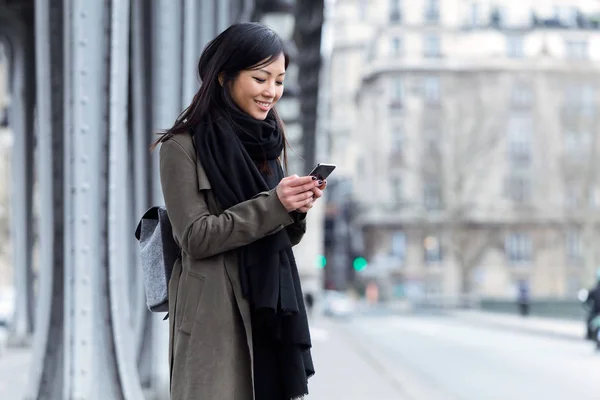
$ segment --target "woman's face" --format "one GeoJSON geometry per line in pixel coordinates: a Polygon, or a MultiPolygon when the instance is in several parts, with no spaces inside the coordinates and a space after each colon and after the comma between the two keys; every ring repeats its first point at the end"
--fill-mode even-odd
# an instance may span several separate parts
{"type": "Polygon", "coordinates": [[[256,70],[243,70],[233,82],[231,88],[231,96],[240,109],[256,119],[263,120],[267,117],[268,113],[274,106],[281,97],[283,93],[283,83],[285,75],[285,59],[283,53],[271,63],[256,70]]]}

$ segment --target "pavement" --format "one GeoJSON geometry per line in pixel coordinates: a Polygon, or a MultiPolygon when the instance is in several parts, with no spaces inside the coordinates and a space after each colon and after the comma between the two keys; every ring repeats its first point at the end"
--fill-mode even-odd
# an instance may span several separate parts
{"type": "MultiPolygon", "coordinates": [[[[398,377],[403,390],[410,398],[424,400],[528,400],[533,399],[556,400],[590,400],[599,398],[598,383],[600,376],[600,355],[594,351],[594,345],[582,339],[572,340],[551,334],[547,335],[529,332],[530,326],[523,324],[527,329],[516,329],[517,320],[504,319],[514,325],[491,323],[484,314],[477,321],[472,313],[465,318],[447,314],[429,315],[396,315],[362,316],[353,320],[347,330],[366,344],[387,368],[388,373],[398,377]]],[[[546,324],[547,328],[567,327],[555,321],[556,325],[546,324]]]]}
{"type": "MultiPolygon", "coordinates": [[[[574,398],[584,400],[600,398],[596,391],[600,368],[600,354],[593,352],[593,344],[582,339],[584,332],[583,322],[487,313],[478,311],[445,311],[437,315],[402,313],[371,313],[367,310],[350,319],[334,319],[318,316],[312,319],[313,356],[317,374],[309,380],[309,394],[306,400],[328,400],[332,399],[355,400],[371,399],[384,400],[518,400],[522,399],[567,400],[574,398]]],[[[30,350],[9,348],[0,353],[0,399],[16,400],[22,399],[27,384],[30,350]]]]}
{"type": "Polygon", "coordinates": [[[449,311],[445,313],[454,318],[460,319],[464,323],[482,324],[504,329],[560,338],[565,339],[581,340],[586,334],[585,321],[581,321],[560,319],[544,317],[528,316],[524,317],[519,315],[486,312],[475,310],[466,310],[464,311],[449,311]]]}
{"type": "Polygon", "coordinates": [[[351,327],[350,321],[329,319],[324,317],[320,317],[311,322],[311,330],[313,345],[312,353],[316,371],[315,376],[309,379],[309,394],[306,400],[329,400],[333,399],[354,400],[370,399],[387,400],[403,400],[407,398],[398,383],[378,361],[377,357],[369,353],[364,344],[357,343],[347,330],[351,327]]]}

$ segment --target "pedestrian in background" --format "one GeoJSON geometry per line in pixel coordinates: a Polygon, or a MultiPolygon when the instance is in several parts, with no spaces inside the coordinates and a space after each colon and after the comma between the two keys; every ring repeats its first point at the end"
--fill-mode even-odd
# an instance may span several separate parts
{"type": "Polygon", "coordinates": [[[160,171],[163,194],[176,241],[182,249],[182,259],[176,263],[169,287],[171,392],[172,400],[223,399],[289,400],[300,398],[308,393],[307,380],[314,373],[308,322],[297,268],[292,250],[305,233],[305,217],[327,184],[310,176],[284,176],[286,144],[283,126],[274,106],[281,97],[288,58],[282,39],[268,27],[254,23],[242,23],[231,26],[208,44],[201,56],[198,67],[201,85],[191,104],[157,142],[162,144],[160,152],[160,171]]]}
{"type": "Polygon", "coordinates": [[[520,281],[518,287],[518,306],[520,315],[525,317],[529,315],[530,305],[529,287],[527,281],[520,281]]]}

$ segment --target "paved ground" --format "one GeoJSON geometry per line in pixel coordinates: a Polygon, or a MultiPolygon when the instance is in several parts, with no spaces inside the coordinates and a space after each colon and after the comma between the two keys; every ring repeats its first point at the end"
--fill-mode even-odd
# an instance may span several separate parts
{"type": "Polygon", "coordinates": [[[309,380],[309,389],[310,393],[306,400],[330,400],[334,399],[349,400],[375,399],[380,400],[405,400],[405,394],[394,379],[389,376],[375,358],[364,350],[363,346],[354,342],[349,336],[347,330],[353,326],[345,322],[337,322],[324,318],[319,318],[312,323],[313,355],[316,371],[315,376],[309,380]]]}
{"type": "Polygon", "coordinates": [[[30,358],[30,353],[29,349],[4,348],[4,344],[6,340],[6,332],[0,328],[0,399],[5,400],[19,400],[23,398],[25,393],[28,377],[28,369],[30,358]]]}
{"type": "MultiPolygon", "coordinates": [[[[591,343],[579,339],[582,334],[582,324],[558,320],[530,319],[473,312],[459,312],[442,315],[362,315],[346,322],[319,317],[312,322],[313,352],[317,373],[309,382],[310,394],[306,400],[501,400],[572,400],[599,399],[598,386],[600,382],[600,354],[596,354],[591,343]]],[[[27,350],[10,349],[0,355],[0,399],[20,400],[26,387],[29,355],[27,350]]]]}
{"type": "MultiPolygon", "coordinates": [[[[515,329],[503,329],[482,321],[478,324],[455,317],[441,315],[419,316],[390,316],[364,317],[354,319],[348,328],[352,335],[369,344],[386,363],[389,371],[398,366],[398,375],[407,374],[415,384],[428,387],[429,392],[410,396],[420,400],[517,400],[539,399],[548,400],[586,400],[599,399],[600,369],[600,355],[593,350],[593,345],[586,341],[560,338],[551,334],[545,336],[515,329]]],[[[410,394],[418,393],[409,384],[405,389],[410,394]]]]}

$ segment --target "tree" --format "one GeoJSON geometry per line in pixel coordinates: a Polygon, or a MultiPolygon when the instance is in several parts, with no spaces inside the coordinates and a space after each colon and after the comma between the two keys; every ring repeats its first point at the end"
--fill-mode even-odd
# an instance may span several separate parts
{"type": "Polygon", "coordinates": [[[497,83],[497,76],[488,72],[456,74],[444,82],[446,104],[437,119],[441,136],[432,142],[434,146],[424,146],[421,167],[422,179],[425,186],[429,177],[436,175],[442,179],[439,207],[432,207],[428,204],[427,193],[423,193],[426,225],[436,225],[441,218],[445,235],[443,245],[457,265],[460,276],[460,290],[464,295],[471,292],[471,277],[473,269],[477,266],[491,245],[498,242],[499,237],[497,229],[490,228],[487,219],[494,208],[498,199],[494,192],[498,168],[505,154],[499,145],[503,142],[505,108],[502,99],[502,86],[497,83]]]}
{"type": "Polygon", "coordinates": [[[600,138],[599,119],[597,113],[597,91],[595,83],[597,79],[594,73],[588,74],[573,74],[573,78],[567,81],[566,89],[565,104],[562,108],[563,132],[564,148],[562,165],[563,169],[563,177],[567,194],[567,219],[580,235],[575,243],[577,247],[569,250],[576,253],[571,255],[577,257],[581,256],[583,264],[582,284],[587,285],[592,284],[595,279],[595,271],[600,263],[600,255],[598,251],[599,228],[600,184],[597,171],[600,166],[599,156],[600,138]]]}

